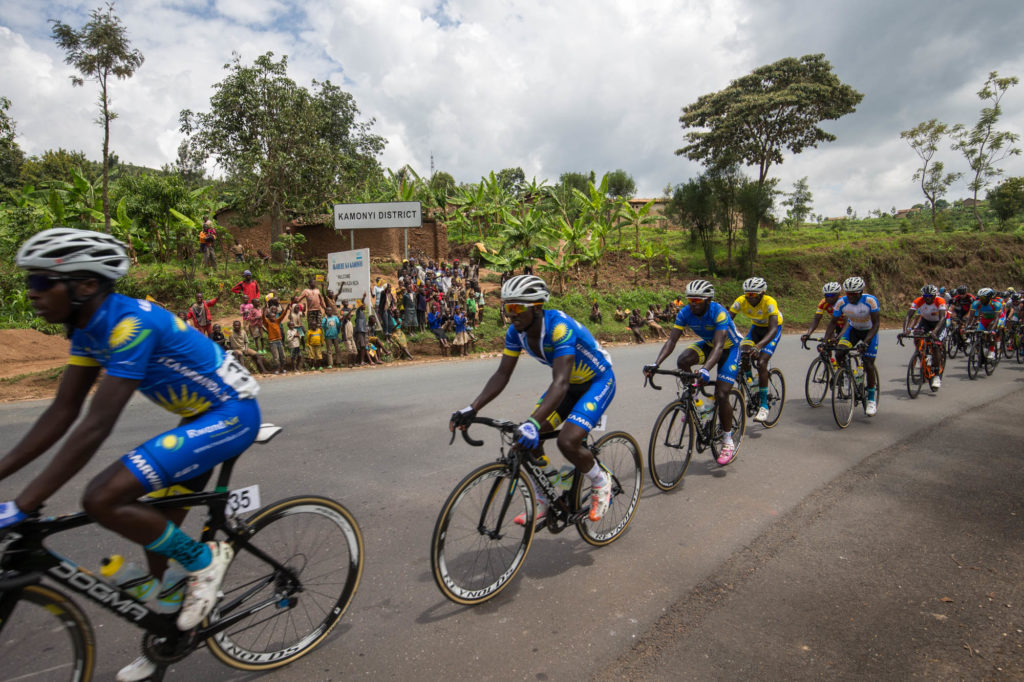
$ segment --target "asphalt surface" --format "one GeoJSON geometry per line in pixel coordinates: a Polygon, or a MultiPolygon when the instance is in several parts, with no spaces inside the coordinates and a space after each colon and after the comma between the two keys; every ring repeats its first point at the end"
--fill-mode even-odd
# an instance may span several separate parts
{"type": "MultiPolygon", "coordinates": [[[[443,500],[466,472],[494,458],[495,437],[482,431],[487,447],[448,446],[447,415],[472,400],[497,364],[496,358],[319,374],[264,381],[260,398],[265,420],[286,425],[283,435],[242,458],[232,484],[260,483],[264,503],[299,493],[325,494],[343,502],[360,522],[366,543],[366,564],[359,592],[335,633],[316,651],[266,679],[465,680],[631,678],[925,677],[1013,677],[1019,608],[1021,450],[1017,418],[1024,403],[1024,366],[1002,363],[993,376],[969,382],[960,358],[949,365],[942,391],[910,400],[905,393],[905,364],[910,355],[887,331],[882,337],[880,413],[873,419],[858,411],[849,429],[837,430],[828,406],[811,410],[803,400],[803,376],[812,356],[790,335],[780,345],[776,363],[788,376],[787,406],[776,429],[750,426],[737,461],[722,469],[697,454],[681,487],[667,495],[646,484],[634,522],[619,540],[605,548],[589,547],[572,532],[538,535],[521,572],[502,594],[478,608],[448,602],[434,585],[429,566],[429,540],[443,500]],[[931,645],[933,635],[949,633],[950,646],[931,645]]],[[[639,369],[659,348],[650,343],[611,349],[619,386],[609,414],[609,427],[630,430],[644,449],[655,417],[672,392],[643,390],[639,369]]],[[[133,399],[99,455],[49,502],[51,513],[74,511],[85,483],[115,457],[175,421],[145,399],[133,399]]],[[[138,652],[139,634],[129,625],[80,600],[98,630],[97,679],[108,679],[138,652]]],[[[549,382],[550,370],[525,357],[503,395],[485,410],[489,416],[521,419],[549,382]]],[[[101,529],[88,529],[52,542],[54,548],[90,567],[112,551],[132,556],[133,548],[101,529]]],[[[200,651],[172,667],[169,679],[249,679],[200,651]]],[[[47,403],[38,401],[0,407],[0,444],[22,436],[47,403]]],[[[0,499],[11,499],[45,459],[0,484],[0,499]]]]}

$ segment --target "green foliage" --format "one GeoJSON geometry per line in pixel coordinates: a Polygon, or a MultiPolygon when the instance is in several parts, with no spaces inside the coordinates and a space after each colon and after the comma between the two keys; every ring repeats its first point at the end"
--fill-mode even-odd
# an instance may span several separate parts
{"type": "Polygon", "coordinates": [[[813,195],[808,186],[807,177],[803,177],[794,183],[794,188],[792,193],[786,194],[782,204],[789,207],[786,221],[790,227],[794,227],[798,226],[808,219],[812,211],[812,207],[813,195]]]}
{"type": "Polygon", "coordinates": [[[1007,179],[988,193],[987,198],[989,205],[996,214],[1001,224],[1005,225],[1007,221],[1024,212],[1024,177],[1012,177],[1007,179]]]}
{"type": "Polygon", "coordinates": [[[525,174],[521,167],[507,168],[500,171],[497,175],[497,180],[502,190],[507,193],[513,195],[517,195],[521,192],[522,188],[525,183],[525,174]]]}
{"type": "Polygon", "coordinates": [[[915,171],[913,179],[920,182],[921,189],[931,208],[932,226],[935,231],[939,229],[936,220],[936,210],[938,203],[951,185],[963,175],[959,173],[944,173],[944,165],[939,160],[932,164],[932,159],[938,148],[938,144],[950,131],[949,126],[932,118],[911,129],[901,132],[900,137],[906,140],[919,157],[922,165],[915,171]]]}
{"type": "Polygon", "coordinates": [[[634,179],[625,170],[617,169],[607,174],[608,180],[608,195],[614,198],[629,198],[635,195],[636,191],[636,185],[634,179]]]}
{"type": "Polygon", "coordinates": [[[21,167],[24,161],[24,154],[16,141],[16,123],[8,114],[11,103],[8,98],[0,96],[0,188],[9,188],[17,186],[21,167]]]}

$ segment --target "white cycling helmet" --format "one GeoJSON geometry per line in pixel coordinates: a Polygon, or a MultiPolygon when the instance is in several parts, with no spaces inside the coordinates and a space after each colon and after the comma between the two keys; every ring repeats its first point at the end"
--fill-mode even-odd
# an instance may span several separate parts
{"type": "Polygon", "coordinates": [[[921,292],[922,296],[936,296],[940,293],[937,285],[927,284],[922,287],[921,292]]]}
{"type": "Polygon", "coordinates": [[[843,284],[843,290],[849,293],[862,293],[865,287],[865,282],[861,277],[853,276],[846,279],[843,284]]]}
{"type": "Polygon", "coordinates": [[[704,298],[709,299],[714,298],[715,292],[713,284],[706,280],[698,280],[691,280],[686,286],[685,295],[688,298],[704,298]]]}
{"type": "Polygon", "coordinates": [[[745,293],[763,293],[767,291],[768,286],[766,281],[760,277],[750,277],[744,281],[742,286],[745,293]]]}
{"type": "Polygon", "coordinates": [[[534,303],[544,303],[548,301],[550,293],[544,280],[534,275],[519,275],[511,278],[504,283],[501,288],[501,298],[503,302],[534,303]]]}
{"type": "Polygon", "coordinates": [[[978,298],[982,298],[992,296],[994,293],[994,289],[987,287],[985,287],[978,290],[977,295],[978,298]]]}
{"type": "Polygon", "coordinates": [[[832,281],[825,284],[822,288],[822,293],[825,295],[837,295],[841,292],[842,288],[839,282],[832,281]]]}
{"type": "Polygon", "coordinates": [[[30,270],[44,270],[61,273],[89,273],[110,281],[122,278],[129,269],[130,261],[125,244],[110,235],[90,230],[57,227],[36,233],[22,244],[16,256],[16,263],[19,268],[30,270]]]}

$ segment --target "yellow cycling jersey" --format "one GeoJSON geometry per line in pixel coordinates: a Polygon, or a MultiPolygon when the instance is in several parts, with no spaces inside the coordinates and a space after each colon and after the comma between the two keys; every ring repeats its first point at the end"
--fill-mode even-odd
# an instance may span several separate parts
{"type": "Polygon", "coordinates": [[[729,310],[734,313],[741,313],[751,320],[754,326],[769,327],[769,317],[774,314],[778,316],[778,324],[781,326],[783,322],[783,316],[776,300],[772,297],[767,295],[763,295],[759,303],[755,306],[750,305],[745,296],[740,296],[734,301],[729,310]]]}

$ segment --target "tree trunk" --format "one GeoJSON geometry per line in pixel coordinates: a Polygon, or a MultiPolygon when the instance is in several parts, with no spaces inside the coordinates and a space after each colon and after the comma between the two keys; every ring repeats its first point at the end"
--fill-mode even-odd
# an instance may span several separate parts
{"type": "Polygon", "coordinates": [[[106,81],[105,76],[101,78],[101,94],[104,123],[103,164],[102,193],[102,202],[104,217],[104,229],[107,234],[111,234],[110,213],[108,203],[109,161],[109,139],[110,115],[108,104],[106,85],[106,81]]]}

